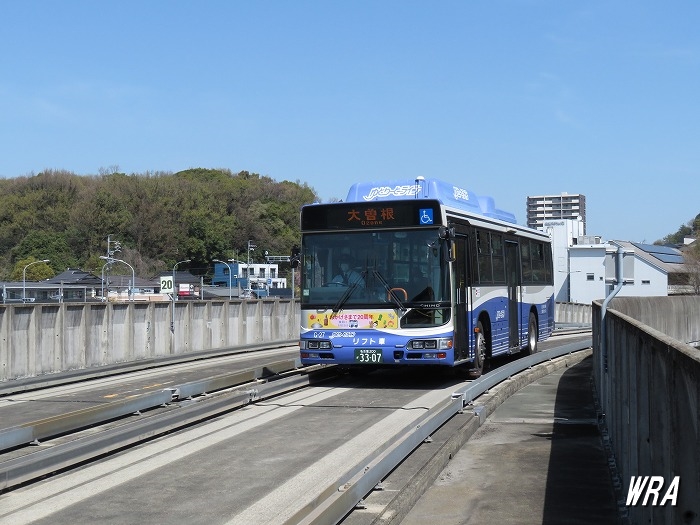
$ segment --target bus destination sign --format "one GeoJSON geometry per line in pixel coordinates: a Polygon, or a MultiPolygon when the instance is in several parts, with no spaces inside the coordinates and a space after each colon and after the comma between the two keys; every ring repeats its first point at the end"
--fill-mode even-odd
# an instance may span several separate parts
{"type": "Polygon", "coordinates": [[[324,205],[316,205],[304,207],[302,211],[302,230],[353,229],[376,228],[390,228],[420,226],[432,226],[440,224],[440,207],[437,201],[416,200],[414,201],[388,201],[361,203],[336,203],[324,205]]]}

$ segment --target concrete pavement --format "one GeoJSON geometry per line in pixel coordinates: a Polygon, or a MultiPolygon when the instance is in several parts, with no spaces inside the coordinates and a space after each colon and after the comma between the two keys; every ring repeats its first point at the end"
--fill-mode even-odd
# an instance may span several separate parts
{"type": "Polygon", "coordinates": [[[620,519],[606,454],[598,427],[591,380],[591,357],[569,368],[562,368],[524,387],[499,406],[452,459],[433,484],[403,519],[401,525],[530,524],[619,524],[620,519]]]}

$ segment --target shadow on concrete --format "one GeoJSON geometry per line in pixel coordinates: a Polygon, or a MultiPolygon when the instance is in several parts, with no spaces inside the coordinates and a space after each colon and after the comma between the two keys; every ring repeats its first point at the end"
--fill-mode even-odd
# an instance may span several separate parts
{"type": "Polygon", "coordinates": [[[554,423],[550,436],[539,436],[551,438],[551,452],[548,465],[543,518],[543,525],[561,525],[563,516],[567,516],[566,524],[621,524],[607,459],[599,429],[593,396],[592,379],[592,358],[588,357],[563,373],[556,388],[556,399],[554,409],[554,423]]]}

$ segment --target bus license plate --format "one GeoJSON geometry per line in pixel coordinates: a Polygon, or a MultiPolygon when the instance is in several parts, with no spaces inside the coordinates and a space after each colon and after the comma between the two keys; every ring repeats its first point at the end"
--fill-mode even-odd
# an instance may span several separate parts
{"type": "Polygon", "coordinates": [[[362,349],[355,348],[355,362],[363,364],[377,364],[383,362],[382,357],[382,351],[379,349],[370,349],[360,348],[362,349]]]}

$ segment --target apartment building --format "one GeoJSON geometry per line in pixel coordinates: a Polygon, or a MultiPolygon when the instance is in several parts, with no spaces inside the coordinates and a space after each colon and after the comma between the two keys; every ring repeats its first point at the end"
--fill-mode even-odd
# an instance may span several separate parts
{"type": "Polygon", "coordinates": [[[527,196],[527,225],[532,228],[543,229],[545,221],[566,219],[581,220],[583,227],[583,236],[586,232],[586,202],[585,195],[579,194],[570,194],[563,192],[558,195],[527,196]]]}

